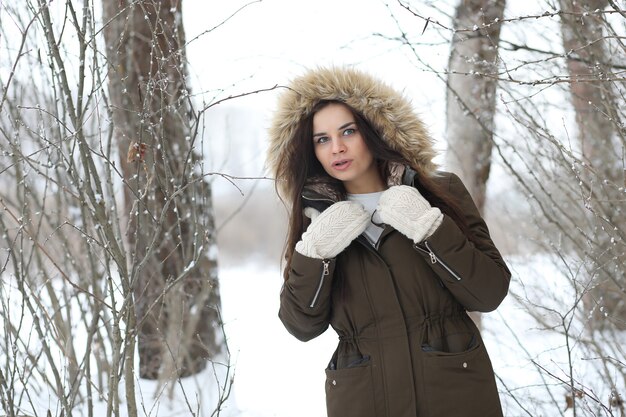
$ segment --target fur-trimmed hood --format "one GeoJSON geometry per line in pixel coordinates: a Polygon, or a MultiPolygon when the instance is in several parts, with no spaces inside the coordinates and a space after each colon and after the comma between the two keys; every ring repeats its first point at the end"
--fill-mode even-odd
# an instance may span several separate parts
{"type": "Polygon", "coordinates": [[[423,123],[415,113],[409,101],[400,93],[379,80],[363,72],[350,68],[329,67],[311,70],[291,81],[285,92],[281,94],[269,132],[270,142],[267,159],[267,167],[278,182],[278,189],[283,196],[291,196],[293,191],[289,179],[290,175],[280,163],[283,156],[289,159],[298,155],[284,155],[293,149],[290,144],[301,120],[309,115],[314,106],[321,100],[334,100],[343,102],[362,114],[381,135],[383,140],[393,149],[401,154],[412,168],[424,175],[432,175],[436,168],[432,160],[435,155],[432,140],[427,132],[423,123]]]}

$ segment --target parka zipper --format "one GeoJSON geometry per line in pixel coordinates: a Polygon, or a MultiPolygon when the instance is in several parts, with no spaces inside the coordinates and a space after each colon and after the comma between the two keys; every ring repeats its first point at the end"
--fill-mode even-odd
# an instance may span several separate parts
{"type": "Polygon", "coordinates": [[[323,267],[318,286],[314,296],[310,304],[309,308],[314,308],[318,299],[320,293],[324,282],[325,277],[329,275],[329,268],[330,260],[323,259],[323,267]]]}
{"type": "Polygon", "coordinates": [[[426,249],[422,248],[419,244],[415,243],[413,247],[429,255],[431,263],[434,264],[439,264],[453,276],[457,281],[461,281],[461,277],[455,272],[444,262],[439,258],[431,248],[427,242],[423,242],[426,249]]]}
{"type": "MultiPolygon", "coordinates": [[[[309,306],[310,308],[314,308],[316,304],[324,282],[325,277],[329,275],[329,268],[330,260],[324,259],[323,262],[323,267],[319,282],[316,291],[312,300],[309,306]]],[[[308,197],[302,194],[302,198],[309,201],[321,201],[333,204],[333,200],[326,198],[316,198],[308,197]]]]}
{"type": "Polygon", "coordinates": [[[311,201],[326,202],[331,204],[331,205],[336,202],[332,200],[332,199],[324,197],[314,197],[306,196],[303,194],[302,193],[302,198],[306,200],[311,201]]]}

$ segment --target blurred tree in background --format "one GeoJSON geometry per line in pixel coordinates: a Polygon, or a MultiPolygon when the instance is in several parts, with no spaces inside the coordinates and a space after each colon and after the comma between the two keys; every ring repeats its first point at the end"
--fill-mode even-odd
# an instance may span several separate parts
{"type": "Polygon", "coordinates": [[[203,370],[207,360],[224,353],[219,314],[220,299],[218,290],[215,227],[210,185],[202,175],[202,164],[198,154],[197,121],[186,79],[185,33],[182,23],[182,0],[145,0],[141,1],[103,2],[109,91],[114,124],[113,134],[121,157],[121,171],[124,177],[124,212],[129,214],[130,222],[126,234],[130,242],[129,259],[138,330],[138,343],[141,377],[151,379],[187,376],[203,370]]]}

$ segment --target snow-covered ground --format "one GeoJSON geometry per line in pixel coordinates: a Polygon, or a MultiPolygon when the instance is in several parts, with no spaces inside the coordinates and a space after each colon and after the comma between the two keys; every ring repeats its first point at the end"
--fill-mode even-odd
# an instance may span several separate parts
{"type": "Polygon", "coordinates": [[[336,338],[332,330],[307,343],[300,342],[286,331],[277,316],[282,278],[278,268],[261,269],[253,264],[221,271],[221,284],[224,322],[230,349],[236,366],[234,390],[236,403],[242,412],[242,417],[294,417],[317,417],[325,415],[324,385],[324,369],[335,347],[336,338]]]}

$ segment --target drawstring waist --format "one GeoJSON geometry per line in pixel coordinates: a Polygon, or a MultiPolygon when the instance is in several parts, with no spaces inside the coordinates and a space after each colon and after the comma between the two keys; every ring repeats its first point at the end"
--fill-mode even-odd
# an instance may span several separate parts
{"type": "Polygon", "coordinates": [[[460,310],[425,316],[414,316],[405,319],[406,325],[386,326],[377,330],[376,326],[372,325],[363,329],[357,334],[339,334],[339,340],[345,342],[350,342],[363,341],[381,339],[388,339],[404,337],[408,334],[422,333],[428,328],[432,326],[436,326],[440,323],[450,320],[460,320],[467,317],[463,309],[458,309],[460,310]]]}

